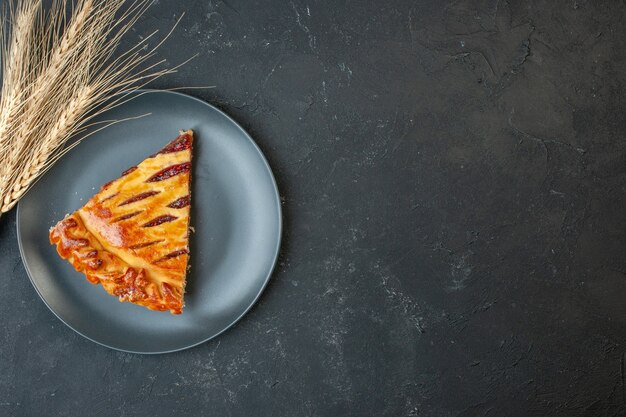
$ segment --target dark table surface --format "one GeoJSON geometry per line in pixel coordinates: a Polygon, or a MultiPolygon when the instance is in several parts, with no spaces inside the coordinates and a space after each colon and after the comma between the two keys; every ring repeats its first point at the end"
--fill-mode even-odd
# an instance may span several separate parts
{"type": "Polygon", "coordinates": [[[266,154],[279,182],[285,217],[284,243],[278,267],[260,301],[243,320],[219,338],[187,351],[157,357],[115,352],[90,342],[63,325],[38,298],[24,270],[17,245],[14,210],[0,219],[0,416],[159,416],[163,415],[274,416],[625,416],[626,288],[626,126],[624,92],[626,77],[626,5],[617,1],[314,1],[159,1],[141,19],[129,42],[156,28],[167,31],[184,10],[183,22],[160,51],[172,65],[198,52],[199,56],[176,74],[153,84],[157,88],[215,84],[214,90],[188,90],[229,113],[249,131],[266,154]]]}

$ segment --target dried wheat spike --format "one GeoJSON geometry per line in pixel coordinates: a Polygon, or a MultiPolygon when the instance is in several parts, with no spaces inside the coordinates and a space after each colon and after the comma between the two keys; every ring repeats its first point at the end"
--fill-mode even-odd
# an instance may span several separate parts
{"type": "Polygon", "coordinates": [[[152,0],[104,0],[60,0],[54,2],[50,9],[44,9],[41,0],[13,0],[0,24],[10,26],[0,28],[0,50],[3,76],[0,103],[0,214],[9,211],[40,176],[68,149],[65,145],[70,137],[77,136],[85,131],[94,117],[127,99],[127,94],[162,75],[175,72],[177,68],[158,69],[163,60],[150,65],[158,46],[148,49],[148,42],[156,32],[126,51],[117,50],[122,38],[149,6],[152,0]],[[72,12],[68,19],[65,14],[70,3],[72,12]]]}

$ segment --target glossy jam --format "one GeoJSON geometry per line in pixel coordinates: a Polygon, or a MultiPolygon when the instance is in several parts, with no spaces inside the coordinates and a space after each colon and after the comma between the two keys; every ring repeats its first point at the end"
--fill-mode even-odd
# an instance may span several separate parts
{"type": "Polygon", "coordinates": [[[141,213],[143,211],[136,211],[131,213],[118,217],[112,221],[114,223],[122,221],[127,220],[141,213]]]}
{"type": "Polygon", "coordinates": [[[128,248],[132,250],[135,250],[144,248],[163,242],[163,240],[154,240],[156,241],[147,242],[130,246],[128,248]]]}
{"type": "Polygon", "coordinates": [[[119,206],[122,206],[130,204],[150,197],[156,195],[160,193],[160,191],[149,191],[147,192],[141,193],[129,198],[126,200],[120,203],[119,206]]]}
{"type": "Polygon", "coordinates": [[[168,222],[170,222],[177,219],[178,217],[170,215],[162,215],[157,217],[142,225],[142,227],[154,227],[162,224],[168,222]]]}
{"type": "Polygon", "coordinates": [[[137,169],[137,166],[132,166],[134,167],[131,167],[122,173],[122,176],[125,176],[133,172],[137,169]]]}
{"type": "Polygon", "coordinates": [[[190,205],[190,196],[188,195],[183,197],[182,197],[169,204],[167,207],[176,209],[180,209],[186,207],[190,205]]]}
{"type": "Polygon", "coordinates": [[[184,254],[188,254],[188,250],[186,249],[181,249],[172,252],[155,261],[154,264],[157,264],[168,260],[179,256],[184,254]]]}
{"type": "Polygon", "coordinates": [[[186,162],[184,163],[178,164],[170,166],[158,172],[145,181],[149,183],[152,182],[156,182],[166,180],[182,173],[190,171],[191,167],[191,162],[186,162]]]}
{"type": "Polygon", "coordinates": [[[116,197],[117,195],[118,197],[119,193],[115,193],[101,200],[101,202],[104,202],[116,197]]]}
{"type": "Polygon", "coordinates": [[[161,150],[157,155],[160,154],[172,153],[190,149],[192,140],[191,135],[185,134],[180,136],[161,150]]]}

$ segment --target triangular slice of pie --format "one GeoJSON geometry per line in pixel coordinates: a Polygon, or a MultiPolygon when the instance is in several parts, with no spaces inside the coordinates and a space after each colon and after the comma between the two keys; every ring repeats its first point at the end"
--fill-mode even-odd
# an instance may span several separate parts
{"type": "Polygon", "coordinates": [[[50,230],[50,242],[56,245],[59,255],[67,260],[93,284],[100,283],[109,294],[119,297],[119,301],[126,301],[159,311],[169,310],[172,314],[180,314],[182,310],[189,251],[188,238],[190,211],[190,190],[193,132],[188,129],[156,154],[124,172],[121,177],[106,184],[84,206],[62,220],[50,230]]]}

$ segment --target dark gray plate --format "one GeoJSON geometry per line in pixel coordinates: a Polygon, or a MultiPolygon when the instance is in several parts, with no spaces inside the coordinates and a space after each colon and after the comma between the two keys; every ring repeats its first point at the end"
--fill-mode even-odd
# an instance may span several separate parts
{"type": "Polygon", "coordinates": [[[261,152],[249,135],[224,113],[202,101],[179,93],[153,91],[142,95],[98,118],[103,120],[120,119],[152,113],[148,116],[115,125],[94,134],[62,158],[29,192],[18,205],[17,229],[20,249],[27,272],[40,297],[59,319],[86,338],[114,349],[140,353],[164,353],[188,348],[213,338],[231,326],[245,314],[256,301],[269,279],[278,255],[281,235],[281,213],[279,195],[271,170],[261,152]],[[57,255],[55,248],[48,243],[48,231],[57,221],[80,207],[106,182],[119,176],[122,171],[154,153],[178,134],[178,130],[191,128],[195,131],[192,207],[191,263],[183,315],[175,316],[167,312],[155,312],[127,303],[120,303],[99,286],[93,285],[57,255]]]}

